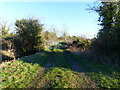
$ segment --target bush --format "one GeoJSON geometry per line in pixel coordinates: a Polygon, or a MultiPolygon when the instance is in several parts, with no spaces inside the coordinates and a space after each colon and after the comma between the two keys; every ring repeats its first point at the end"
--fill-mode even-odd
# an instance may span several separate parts
{"type": "Polygon", "coordinates": [[[40,22],[36,19],[29,19],[31,18],[28,19],[16,20],[15,26],[16,24],[16,37],[14,43],[15,41],[16,55],[18,57],[28,55],[35,53],[44,49],[44,40],[42,38],[41,33],[43,29],[43,24],[39,23],[40,22]]]}

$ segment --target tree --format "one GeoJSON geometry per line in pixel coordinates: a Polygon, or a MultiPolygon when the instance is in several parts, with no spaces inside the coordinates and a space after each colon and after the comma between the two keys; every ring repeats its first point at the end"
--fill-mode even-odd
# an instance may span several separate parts
{"type": "Polygon", "coordinates": [[[110,58],[108,59],[103,59],[100,61],[105,62],[111,64],[113,64],[117,66],[119,65],[120,67],[120,55],[119,57],[120,53],[120,2],[119,0],[115,2],[101,2],[100,6],[99,6],[96,8],[92,8],[92,10],[96,11],[99,15],[100,16],[98,21],[100,22],[100,26],[102,26],[102,27],[99,31],[97,35],[97,38],[93,41],[92,46],[92,50],[98,53],[100,57],[100,54],[106,56],[110,58]]]}
{"type": "Polygon", "coordinates": [[[42,38],[41,33],[43,29],[43,24],[39,23],[40,22],[36,19],[30,18],[28,19],[16,20],[15,27],[16,25],[16,34],[15,45],[17,53],[19,56],[27,55],[38,52],[39,51],[44,49],[44,42],[42,38]]]}
{"type": "Polygon", "coordinates": [[[3,21],[4,22],[0,23],[0,31],[2,32],[0,36],[1,37],[4,39],[5,38],[9,36],[9,33],[10,29],[11,28],[7,27],[7,22],[3,21]]]}
{"type": "Polygon", "coordinates": [[[99,51],[103,52],[101,53],[105,52],[103,53],[109,53],[114,51],[116,52],[120,50],[120,30],[119,32],[120,26],[120,1],[116,2],[101,2],[101,4],[98,8],[94,9],[100,16],[98,22],[99,20],[100,24],[102,27],[99,31],[97,35],[97,38],[95,43],[98,45],[95,45],[100,47],[98,47],[99,51]]]}

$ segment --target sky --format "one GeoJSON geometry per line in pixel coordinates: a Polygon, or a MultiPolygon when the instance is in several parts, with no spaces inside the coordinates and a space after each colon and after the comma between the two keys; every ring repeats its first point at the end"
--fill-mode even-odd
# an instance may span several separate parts
{"type": "Polygon", "coordinates": [[[0,20],[3,21],[1,20],[7,21],[10,26],[11,24],[11,31],[12,31],[16,30],[13,28],[15,27],[14,24],[17,19],[19,20],[25,18],[34,17],[40,20],[40,22],[44,24],[44,26],[45,30],[49,30],[51,27],[55,27],[58,31],[59,33],[64,31],[64,26],[69,35],[74,36],[86,35],[86,37],[91,38],[95,35],[96,35],[99,30],[98,20],[99,16],[96,12],[88,10],[85,10],[90,7],[87,5],[93,6],[94,4],[94,2],[0,2],[0,20]]]}

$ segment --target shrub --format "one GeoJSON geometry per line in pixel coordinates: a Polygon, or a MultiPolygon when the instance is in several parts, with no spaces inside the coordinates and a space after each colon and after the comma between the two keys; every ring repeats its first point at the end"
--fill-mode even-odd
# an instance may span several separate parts
{"type": "Polygon", "coordinates": [[[37,52],[44,49],[44,40],[42,38],[41,33],[43,29],[43,24],[39,23],[40,22],[36,19],[32,19],[30,18],[28,19],[16,20],[16,24],[15,22],[16,28],[16,35],[15,42],[16,54],[18,57],[26,55],[29,55],[37,52]]]}

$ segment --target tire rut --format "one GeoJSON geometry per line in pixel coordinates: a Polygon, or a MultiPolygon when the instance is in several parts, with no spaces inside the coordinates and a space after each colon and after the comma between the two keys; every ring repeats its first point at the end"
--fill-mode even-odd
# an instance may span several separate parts
{"type": "MultiPolygon", "coordinates": [[[[84,82],[81,84],[79,82],[78,80],[77,87],[80,88],[99,88],[94,81],[91,80],[90,77],[89,78],[87,74],[86,76],[86,72],[85,74],[83,67],[82,69],[82,65],[78,64],[73,57],[72,57],[65,52],[64,55],[66,58],[69,64],[70,63],[71,64],[71,68],[74,72],[75,71],[79,73],[78,78],[82,78],[80,79],[84,82]]],[[[77,78],[76,79],[77,81],[77,78]]]]}
{"type": "Polygon", "coordinates": [[[48,61],[39,72],[36,77],[37,78],[32,81],[33,83],[31,84],[33,85],[28,88],[44,88],[44,87],[47,83],[47,82],[43,80],[44,76],[46,75],[46,71],[51,67],[53,66],[51,66],[52,64],[51,63],[52,59],[51,55],[53,54],[50,53],[46,53],[49,55],[47,59],[48,59],[48,61]]]}
{"type": "Polygon", "coordinates": [[[84,72],[84,69],[81,67],[83,66],[81,66],[71,57],[66,53],[64,53],[65,58],[67,59],[68,63],[70,63],[71,67],[72,70],[78,72],[84,72]]]}

